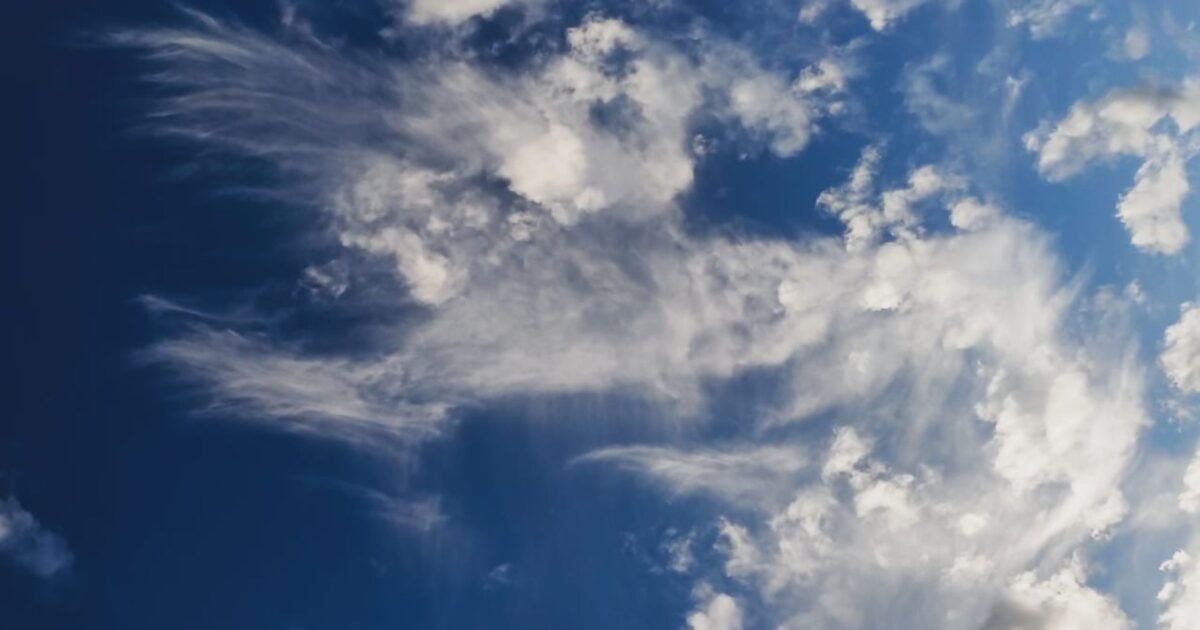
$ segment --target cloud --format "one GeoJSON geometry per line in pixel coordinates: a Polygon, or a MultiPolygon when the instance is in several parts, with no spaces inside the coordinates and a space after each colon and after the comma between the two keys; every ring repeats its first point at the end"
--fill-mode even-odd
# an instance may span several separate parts
{"type": "Polygon", "coordinates": [[[1200,532],[1195,525],[1195,516],[1200,510],[1200,450],[1193,455],[1184,473],[1177,501],[1178,509],[1186,518],[1187,530],[1190,540],[1186,544],[1186,549],[1179,549],[1158,568],[1165,576],[1163,585],[1155,597],[1162,608],[1158,621],[1159,627],[1169,630],[1181,630],[1194,627],[1200,620],[1200,567],[1194,559],[1200,550],[1200,532]]]}
{"type": "Polygon", "coordinates": [[[1151,44],[1149,35],[1145,29],[1136,26],[1129,29],[1122,41],[1123,51],[1126,57],[1132,60],[1139,60],[1147,56],[1150,52],[1151,44]]]}
{"type": "Polygon", "coordinates": [[[1200,569],[1192,556],[1188,552],[1180,550],[1160,566],[1160,570],[1169,576],[1156,597],[1164,608],[1158,620],[1160,627],[1169,630],[1183,630],[1195,627],[1200,621],[1200,569]]]}
{"type": "Polygon", "coordinates": [[[978,110],[948,97],[939,86],[939,82],[943,82],[951,61],[949,55],[937,54],[927,61],[907,68],[901,81],[901,87],[906,107],[927,131],[936,135],[965,131],[977,123],[978,110]]]}
{"type": "Polygon", "coordinates": [[[1037,169],[1050,181],[1061,181],[1077,174],[1093,162],[1131,155],[1144,160],[1135,177],[1134,186],[1123,195],[1117,206],[1117,215],[1130,233],[1133,244],[1143,250],[1167,255],[1179,253],[1190,238],[1181,217],[1181,203],[1190,190],[1184,163],[1191,157],[1192,132],[1200,121],[1200,79],[1186,79],[1178,87],[1113,90],[1095,102],[1077,102],[1062,120],[1053,125],[1045,124],[1024,136],[1026,147],[1038,155],[1037,169]],[[1166,128],[1162,123],[1167,119],[1174,123],[1174,128],[1166,128]]]}
{"type": "Polygon", "coordinates": [[[407,15],[408,19],[417,24],[444,23],[452,24],[459,23],[476,16],[487,16],[503,6],[511,4],[514,0],[410,0],[407,15]]]}
{"type": "MultiPolygon", "coordinates": [[[[756,593],[772,623],[801,627],[975,627],[1019,617],[1053,624],[1077,617],[1117,629],[1128,622],[1110,598],[1087,586],[1084,565],[1074,556],[1090,541],[1107,536],[1128,511],[1121,487],[1147,419],[1142,405],[1143,385],[1128,332],[1103,312],[1086,338],[1069,331],[1065,322],[1088,312],[1057,275],[1055,259],[1038,233],[996,207],[968,196],[935,169],[915,168],[902,187],[878,192],[874,167],[881,149],[870,147],[846,184],[827,191],[824,204],[848,224],[843,249],[829,251],[835,269],[860,268],[862,272],[826,285],[806,284],[805,298],[835,310],[819,342],[794,349],[788,362],[793,398],[784,418],[830,418],[836,425],[824,447],[807,455],[813,464],[796,467],[778,483],[753,469],[743,471],[709,451],[629,447],[595,456],[677,493],[699,494],[743,511],[741,518],[720,520],[726,578],[756,593]],[[954,232],[931,235],[922,229],[919,207],[939,205],[949,206],[954,232]],[[987,295],[1003,285],[1004,297],[987,295]]],[[[760,448],[812,445],[812,438],[771,433],[789,421],[776,418],[757,434],[760,448]]]]}
{"type": "Polygon", "coordinates": [[[1188,231],[1181,217],[1181,206],[1190,189],[1183,160],[1176,154],[1171,154],[1160,160],[1156,159],[1147,161],[1137,170],[1134,186],[1121,197],[1117,206],[1117,215],[1125,225],[1131,236],[1131,243],[1140,249],[1166,254],[1172,254],[1180,252],[1190,239],[1188,231]]]}
{"type": "Polygon", "coordinates": [[[391,371],[387,362],[357,362],[345,359],[307,357],[278,346],[231,331],[196,325],[189,334],[159,343],[144,353],[145,359],[180,368],[181,376],[209,388],[210,401],[204,411],[259,419],[286,420],[292,430],[356,442],[375,435],[390,435],[407,441],[420,440],[434,434],[445,415],[445,404],[440,402],[420,403],[404,399],[402,375],[391,371]]]}
{"type": "Polygon", "coordinates": [[[1094,0],[1026,0],[1018,3],[1009,11],[1008,20],[1009,27],[1026,27],[1034,40],[1043,39],[1057,35],[1062,24],[1077,9],[1092,5],[1094,0]]]}
{"type": "Polygon", "coordinates": [[[669,448],[639,446],[609,448],[591,452],[575,461],[579,463],[603,464],[618,467],[654,479],[669,491],[676,494],[711,493],[724,500],[735,503],[743,498],[760,506],[772,486],[785,491],[796,474],[809,467],[810,461],[803,447],[799,445],[761,446],[741,449],[681,451],[669,448]]]}
{"type": "Polygon", "coordinates": [[[872,28],[877,31],[883,31],[908,13],[930,0],[850,0],[851,4],[867,18],[872,28]]]}
{"type": "Polygon", "coordinates": [[[687,616],[687,627],[691,630],[741,630],[743,626],[743,615],[737,600],[727,594],[713,592],[709,589],[700,593],[701,602],[697,610],[687,616]]]}
{"type": "Polygon", "coordinates": [[[40,578],[50,578],[68,570],[73,561],[73,556],[66,544],[59,536],[45,529],[34,516],[22,507],[15,497],[0,498],[0,554],[11,562],[40,578]]]}
{"type": "Polygon", "coordinates": [[[1073,559],[1061,570],[1041,581],[1032,571],[1018,576],[1010,582],[1004,601],[995,607],[982,630],[997,630],[1015,628],[1050,628],[1066,630],[1128,630],[1134,626],[1113,600],[1082,584],[1086,573],[1078,559],[1073,559]]]}
{"type": "MultiPolygon", "coordinates": [[[[690,186],[696,157],[690,151],[693,118],[713,115],[746,143],[762,142],[781,157],[802,149],[847,83],[848,69],[831,57],[788,77],[763,69],[748,52],[717,38],[705,37],[688,53],[649,39],[619,20],[592,16],[566,31],[566,48],[537,58],[522,73],[484,72],[478,64],[437,53],[418,64],[338,53],[325,47],[274,38],[199,14],[185,28],[115,32],[113,42],[142,49],[159,69],[151,76],[169,91],[154,121],[157,130],[274,164],[284,182],[274,195],[322,213],[341,255],[309,269],[337,269],[336,284],[310,271],[303,282],[334,286],[347,304],[370,293],[393,305],[401,296],[426,313],[419,325],[406,318],[373,333],[373,358],[312,354],[301,345],[204,324],[158,345],[147,354],[209,389],[215,409],[240,415],[289,418],[291,427],[348,438],[358,426],[416,437],[435,433],[448,405],[510,394],[594,391],[627,386],[686,406],[697,404],[700,378],[729,376],[748,365],[781,363],[795,346],[814,338],[825,315],[809,309],[798,294],[787,322],[780,318],[780,274],[799,266],[801,274],[824,273],[822,255],[781,243],[694,239],[683,234],[676,196],[690,186]],[[748,326],[763,328],[749,337],[740,332],[748,326]]],[[[353,306],[378,312],[370,303],[353,306]]]]}
{"type": "Polygon", "coordinates": [[[1182,392],[1191,394],[1200,393],[1200,307],[1194,304],[1186,303],[1181,307],[1180,319],[1165,330],[1160,361],[1162,368],[1173,385],[1182,392]]]}

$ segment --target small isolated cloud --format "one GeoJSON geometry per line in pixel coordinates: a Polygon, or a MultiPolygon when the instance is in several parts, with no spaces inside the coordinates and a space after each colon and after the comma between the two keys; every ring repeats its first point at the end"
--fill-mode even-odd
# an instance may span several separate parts
{"type": "Polygon", "coordinates": [[[1194,131],[1200,121],[1200,79],[1191,78],[1175,86],[1113,90],[1099,100],[1077,102],[1063,119],[1054,124],[1046,123],[1024,137],[1026,147],[1038,156],[1037,169],[1049,181],[1061,181],[1077,174],[1093,162],[1128,156],[1143,160],[1133,185],[1117,203],[1117,215],[1127,229],[1135,246],[1149,252],[1169,255],[1179,253],[1190,238],[1181,216],[1181,203],[1190,190],[1185,164],[1193,155],[1194,131]]]}
{"type": "Polygon", "coordinates": [[[0,556],[40,578],[50,578],[67,570],[73,562],[73,556],[62,538],[42,526],[34,516],[22,507],[15,497],[0,498],[0,556]]]}
{"type": "Polygon", "coordinates": [[[484,582],[484,588],[488,590],[494,590],[508,587],[513,585],[515,578],[515,569],[513,563],[503,563],[494,567],[486,576],[484,582]]]}
{"type": "Polygon", "coordinates": [[[1128,59],[1135,60],[1139,60],[1145,57],[1149,54],[1151,46],[1150,36],[1147,31],[1143,28],[1135,26],[1129,29],[1123,39],[1122,44],[1124,54],[1128,59]]]}

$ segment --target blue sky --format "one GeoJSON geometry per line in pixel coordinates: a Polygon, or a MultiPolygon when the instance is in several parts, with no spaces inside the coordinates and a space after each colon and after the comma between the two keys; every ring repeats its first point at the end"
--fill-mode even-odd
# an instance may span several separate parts
{"type": "Polygon", "coordinates": [[[1200,474],[1195,407],[1200,388],[1196,160],[1200,145],[1200,6],[1091,0],[769,0],[741,3],[677,0],[394,0],[171,3],[143,0],[13,8],[5,67],[12,158],[4,169],[5,379],[0,441],[0,626],[18,628],[694,628],[1200,628],[1200,474]]]}

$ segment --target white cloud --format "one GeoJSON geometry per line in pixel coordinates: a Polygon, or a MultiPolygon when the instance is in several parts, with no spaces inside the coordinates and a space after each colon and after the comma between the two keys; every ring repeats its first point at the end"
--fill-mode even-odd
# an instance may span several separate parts
{"type": "Polygon", "coordinates": [[[0,500],[0,556],[41,578],[50,578],[67,570],[73,562],[73,556],[66,544],[59,536],[45,529],[36,518],[21,506],[14,496],[0,500]]]}
{"type": "Polygon", "coordinates": [[[1146,30],[1136,26],[1129,29],[1122,41],[1123,51],[1126,57],[1132,60],[1140,60],[1149,54],[1151,46],[1150,37],[1146,30]]]}
{"type": "Polygon", "coordinates": [[[197,15],[194,27],[117,33],[114,42],[142,48],[162,67],[153,77],[175,91],[159,111],[160,130],[270,161],[293,183],[277,193],[324,212],[345,255],[320,267],[338,269],[337,288],[357,286],[392,303],[403,294],[430,313],[420,326],[377,332],[372,359],[310,355],[305,349],[238,333],[199,328],[150,352],[210,387],[216,407],[249,415],[292,418],[292,427],[350,437],[357,425],[416,437],[434,433],[447,405],[497,395],[597,390],[629,385],[685,406],[697,403],[700,377],[728,376],[746,366],[781,364],[795,347],[816,340],[826,315],[783,284],[781,273],[824,274],[823,254],[780,243],[693,239],[682,234],[675,197],[690,186],[693,175],[691,118],[704,111],[759,139],[783,157],[797,152],[814,132],[816,122],[846,87],[846,63],[830,57],[790,77],[764,70],[747,52],[717,38],[705,38],[692,55],[648,39],[621,21],[593,16],[566,32],[567,48],[515,74],[485,72],[469,61],[437,58],[413,65],[339,55],[326,48],[298,45],[197,15]],[[380,269],[391,268],[398,282],[379,284],[380,269]],[[742,335],[744,326],[762,326],[765,334],[742,335]]]}
{"type": "Polygon", "coordinates": [[[743,626],[743,616],[737,600],[727,594],[713,592],[709,589],[700,593],[701,602],[697,610],[687,616],[687,627],[691,630],[741,630],[743,626]]]}
{"type": "Polygon", "coordinates": [[[147,358],[181,368],[181,375],[211,388],[212,399],[206,410],[255,418],[286,419],[293,430],[357,442],[370,439],[373,434],[389,434],[409,441],[422,439],[434,434],[445,414],[445,402],[416,403],[405,400],[402,374],[392,371],[387,361],[358,363],[350,360],[309,357],[233,332],[197,326],[191,334],[157,344],[147,352],[147,358]]]}
{"type": "Polygon", "coordinates": [[[1179,320],[1165,330],[1162,353],[1160,359],[1163,370],[1176,388],[1185,393],[1200,393],[1200,306],[1188,303],[1182,306],[1179,320]]]}
{"type": "Polygon", "coordinates": [[[1131,155],[1143,160],[1133,187],[1123,195],[1118,205],[1118,216],[1129,231],[1134,245],[1143,250],[1164,254],[1179,253],[1190,237],[1180,215],[1182,201],[1189,191],[1184,162],[1191,157],[1188,140],[1200,119],[1200,80],[1188,79],[1177,87],[1158,89],[1144,88],[1112,91],[1096,102],[1077,102],[1065,117],[1055,125],[1045,124],[1025,136],[1026,148],[1038,154],[1038,169],[1050,181],[1060,181],[1077,174],[1092,162],[1131,155]],[[1168,129],[1163,123],[1168,118],[1175,124],[1168,129]]]}
{"type": "Polygon", "coordinates": [[[1050,628],[1065,630],[1127,630],[1134,626],[1113,600],[1086,586],[1083,582],[1086,575],[1081,561],[1074,559],[1059,571],[1043,580],[1032,572],[1021,574],[1011,581],[1006,592],[1006,599],[994,609],[983,630],[997,630],[1015,628],[1050,628]]]}
{"type": "Polygon", "coordinates": [[[1117,205],[1117,215],[1130,233],[1132,242],[1137,248],[1164,254],[1174,254],[1182,250],[1189,240],[1189,234],[1181,216],[1181,206],[1190,189],[1183,161],[1178,155],[1172,154],[1160,159],[1153,159],[1144,163],[1136,173],[1134,186],[1123,195],[1117,205]]]}
{"type": "MultiPolygon", "coordinates": [[[[1126,628],[1127,621],[1110,599],[1087,586],[1085,571],[1072,554],[1110,531],[1128,512],[1121,487],[1146,418],[1142,405],[1142,379],[1125,333],[1100,326],[1094,335],[1080,339],[1063,328],[1074,309],[1070,290],[1060,285],[1053,257],[1034,231],[997,208],[961,194],[933,169],[916,168],[903,187],[876,193],[874,167],[880,149],[870,147],[848,183],[825,194],[825,204],[846,221],[848,238],[833,268],[861,270],[827,285],[807,283],[806,299],[837,309],[820,342],[792,350],[793,403],[787,413],[765,422],[769,428],[791,419],[829,416],[845,424],[831,434],[825,456],[790,473],[790,496],[776,483],[754,483],[754,475],[732,474],[727,463],[694,451],[656,449],[625,468],[647,476],[671,492],[711,495],[758,516],[720,522],[726,577],[754,589],[774,623],[795,627],[976,627],[1020,616],[1055,623],[1077,618],[1096,627],[1126,628]],[[916,204],[941,196],[958,231],[941,236],[924,233],[916,204]],[[870,238],[849,238],[867,217],[870,238]],[[681,461],[689,462],[686,474],[666,474],[681,461]]],[[[776,449],[791,442],[767,433],[759,439],[776,449]]]]}
{"type": "Polygon", "coordinates": [[[1169,630],[1186,630],[1197,627],[1200,622],[1200,568],[1190,554],[1181,549],[1161,565],[1160,570],[1172,578],[1167,580],[1156,597],[1164,608],[1158,620],[1160,627],[1169,630]]]}
{"type": "Polygon", "coordinates": [[[850,0],[851,4],[865,16],[874,30],[881,31],[886,29],[909,12],[931,0],[850,0]]]}
{"type": "Polygon", "coordinates": [[[1094,0],[1025,0],[1019,2],[1009,11],[1008,22],[1009,27],[1027,27],[1034,40],[1047,38],[1058,34],[1059,29],[1068,16],[1077,9],[1092,5],[1094,0]]]}
{"type": "Polygon", "coordinates": [[[1193,458],[1187,467],[1183,479],[1183,486],[1178,497],[1178,508],[1187,514],[1195,514],[1200,513],[1200,451],[1193,458]]]}
{"type": "Polygon", "coordinates": [[[475,17],[487,17],[500,8],[515,3],[525,2],[529,0],[409,0],[399,9],[411,23],[419,25],[441,24],[456,25],[475,17]]]}
{"type": "Polygon", "coordinates": [[[633,447],[617,447],[594,451],[575,461],[582,463],[598,463],[611,465],[645,475],[655,480],[672,493],[683,494],[701,492],[714,494],[724,500],[736,503],[743,498],[749,501],[761,502],[771,486],[783,486],[780,490],[785,491],[794,476],[811,464],[805,451],[800,445],[782,445],[738,449],[681,451],[667,448],[637,446],[633,447]]]}

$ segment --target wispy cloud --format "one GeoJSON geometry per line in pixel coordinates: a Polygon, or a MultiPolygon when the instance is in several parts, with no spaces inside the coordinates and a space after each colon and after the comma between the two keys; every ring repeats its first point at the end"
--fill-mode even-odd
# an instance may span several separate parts
{"type": "Polygon", "coordinates": [[[73,562],[73,556],[63,539],[56,534],[44,528],[32,514],[23,508],[15,497],[0,498],[0,555],[16,565],[40,578],[51,578],[68,570],[73,562]]]}

